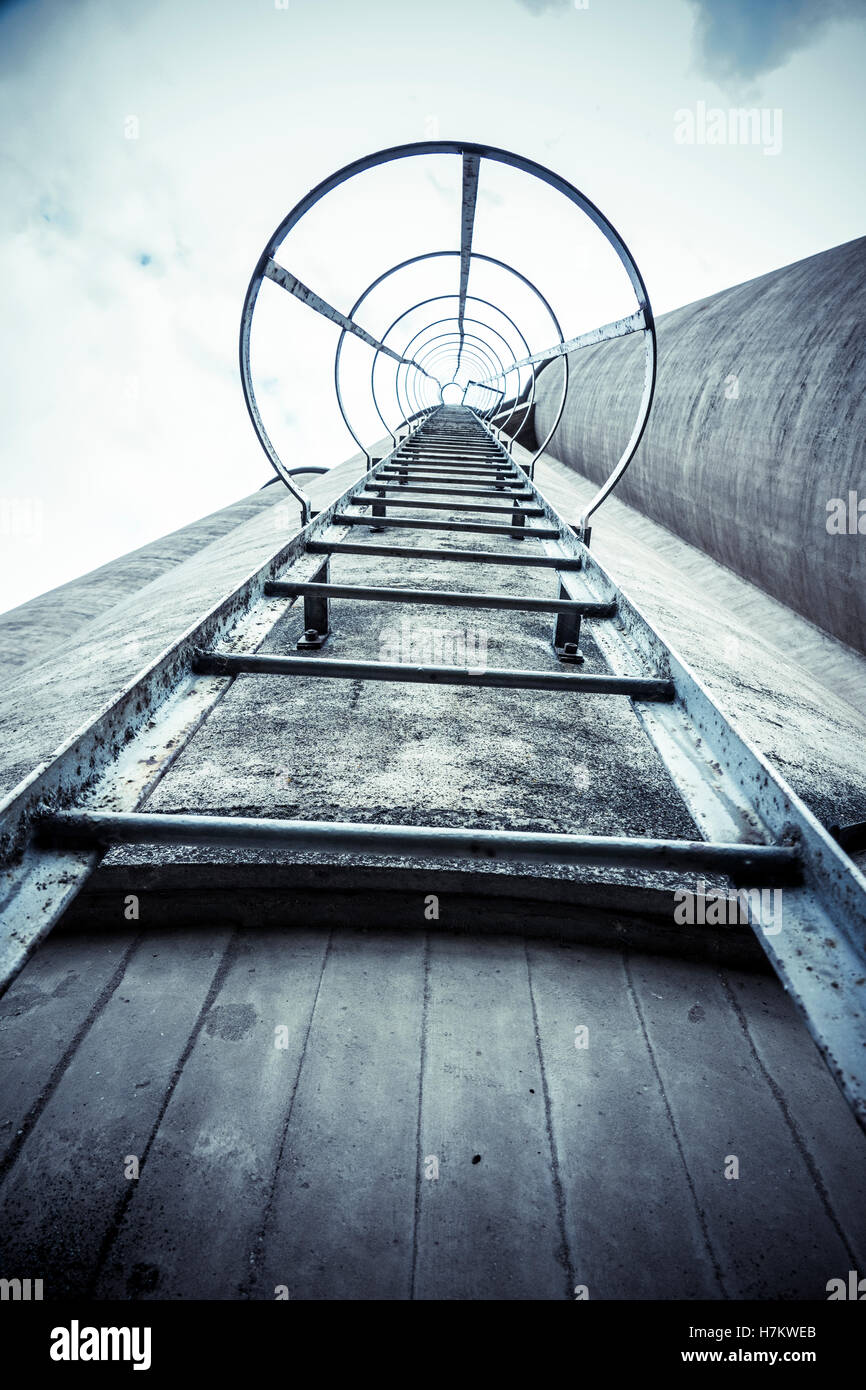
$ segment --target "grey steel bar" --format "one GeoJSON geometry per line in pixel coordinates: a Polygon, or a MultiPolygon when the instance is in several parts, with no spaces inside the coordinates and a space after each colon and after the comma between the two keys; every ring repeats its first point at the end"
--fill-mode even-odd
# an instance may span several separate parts
{"type": "MultiPolygon", "coordinates": [[[[578,647],[580,639],[581,614],[573,612],[569,614],[561,614],[557,617],[552,642],[553,648],[562,655],[568,645],[572,644],[574,648],[578,647]]],[[[560,598],[568,597],[568,591],[564,585],[560,584],[559,592],[560,598]]]]}
{"type": "MultiPolygon", "coordinates": [[[[641,330],[647,326],[644,307],[641,307],[631,315],[598,327],[576,337],[529,356],[515,363],[511,370],[517,370],[521,368],[546,362],[574,351],[641,330]]],[[[496,380],[497,376],[492,376],[477,384],[485,387],[487,381],[496,380]]]]}
{"type": "Polygon", "coordinates": [[[243,847],[278,847],[299,851],[457,857],[515,862],[526,860],[652,870],[676,870],[696,875],[703,872],[725,874],[750,883],[796,881],[799,870],[797,851],[785,846],[598,836],[405,825],[391,825],[195,815],[61,811],[41,818],[38,832],[43,843],[102,847],[114,844],[173,843],[243,847]]]}
{"type": "Polygon", "coordinates": [[[484,463],[502,458],[502,452],[494,448],[484,449],[468,450],[458,445],[446,448],[436,448],[424,443],[420,443],[416,446],[405,445],[398,450],[398,457],[408,456],[438,460],[484,463]]]}
{"type": "Polygon", "coordinates": [[[473,452],[480,452],[494,447],[488,435],[448,435],[426,431],[422,439],[415,441],[426,448],[436,449],[455,448],[466,449],[473,452]]]}
{"type": "MultiPolygon", "coordinates": [[[[481,482],[477,480],[468,480],[464,483],[461,479],[449,478],[439,479],[432,475],[411,475],[404,480],[398,475],[387,475],[384,480],[384,485],[393,489],[398,496],[412,490],[412,482],[419,478],[421,486],[440,481],[448,485],[440,491],[449,492],[457,497],[479,495],[471,489],[481,487],[481,482]]],[[[504,478],[500,480],[489,480],[487,495],[497,497],[502,501],[527,497],[521,489],[524,485],[522,480],[504,478]]],[[[374,479],[370,481],[374,486],[379,480],[374,479]]]]}
{"type": "Polygon", "coordinates": [[[472,241],[477,198],[479,170],[480,161],[478,156],[464,151],[462,157],[463,188],[462,193],[460,269],[458,317],[459,345],[457,359],[457,366],[453,378],[455,382],[459,374],[464,343],[464,321],[470,266],[472,241]]]}
{"type": "MultiPolygon", "coordinates": [[[[407,517],[379,516],[376,525],[383,528],[398,528],[450,532],[466,532],[495,535],[514,536],[519,530],[521,539],[559,539],[560,532],[552,528],[532,528],[509,526],[488,522],[432,520],[407,517]]],[[[334,524],[343,525],[369,525],[369,520],[362,516],[341,513],[334,516],[334,524]]]]}
{"type": "Polygon", "coordinates": [[[327,594],[325,588],[330,578],[330,559],[326,559],[322,566],[312,577],[312,582],[304,599],[304,632],[313,631],[317,633],[321,643],[330,632],[329,609],[327,594]]]}
{"type": "Polygon", "coordinates": [[[517,469],[505,465],[487,468],[463,467],[456,465],[433,465],[425,463],[420,464],[398,462],[384,471],[384,477],[394,472],[416,476],[462,478],[468,483],[492,485],[504,480],[524,481],[517,469]]]}
{"type": "Polygon", "coordinates": [[[309,553],[320,554],[351,554],[416,560],[429,559],[445,561],[473,562],[549,568],[565,571],[581,570],[583,562],[581,557],[554,556],[503,552],[489,552],[451,548],[428,548],[367,543],[308,541],[306,548],[309,553]]]}
{"type": "MultiPolygon", "coordinates": [[[[350,505],[355,506],[386,505],[390,507],[400,507],[412,509],[454,512],[474,512],[513,515],[514,511],[519,509],[512,506],[501,506],[474,503],[435,502],[398,497],[385,499],[369,498],[365,495],[351,499],[350,505]]],[[[543,508],[535,507],[522,509],[524,515],[531,517],[544,516],[543,508]]]]}
{"type": "Polygon", "coordinates": [[[405,456],[397,456],[394,461],[394,467],[428,471],[442,471],[446,472],[488,476],[492,474],[504,473],[515,475],[518,470],[510,460],[504,459],[495,463],[469,463],[452,457],[437,461],[410,458],[405,456]]]}
{"type": "Polygon", "coordinates": [[[467,458],[461,451],[451,450],[438,454],[431,454],[426,451],[422,452],[411,451],[401,448],[394,453],[395,460],[401,465],[405,463],[417,466],[441,466],[481,469],[502,466],[515,467],[513,460],[503,452],[482,456],[467,458]]]}
{"type": "Polygon", "coordinates": [[[488,471],[500,468],[514,469],[513,461],[506,457],[492,455],[485,459],[468,459],[464,456],[453,453],[434,456],[409,454],[405,452],[397,455],[395,460],[398,464],[424,468],[446,468],[455,470],[488,471]]]}
{"type": "Polygon", "coordinates": [[[420,365],[412,359],[406,359],[371,335],[353,320],[336,309],[301,282],[290,272],[269,258],[264,267],[265,276],[320,314],[354,335],[371,347],[387,355],[399,363],[409,366],[413,366],[424,375],[428,375],[420,365]]]}
{"type": "MultiPolygon", "coordinates": [[[[502,498],[502,489],[493,489],[473,488],[468,486],[442,487],[399,483],[387,481],[383,483],[372,480],[363,485],[368,489],[387,494],[395,494],[393,499],[389,496],[387,500],[398,500],[396,494],[417,493],[428,495],[446,495],[458,497],[479,497],[502,498]]],[[[508,498],[515,500],[534,500],[534,493],[528,492],[508,492],[508,498]]]]}
{"type": "Polygon", "coordinates": [[[407,456],[420,457],[440,460],[444,459],[451,460],[455,459],[455,455],[459,455],[460,461],[482,461],[501,458],[500,452],[494,448],[478,449],[470,450],[458,445],[448,448],[436,448],[426,444],[419,443],[418,445],[407,444],[399,450],[398,457],[407,456]]]}
{"type": "Polygon", "coordinates": [[[502,476],[496,475],[492,477],[428,472],[409,467],[393,471],[388,470],[376,473],[374,479],[383,479],[392,482],[402,477],[424,481],[458,483],[464,482],[468,486],[474,485],[479,486],[484,482],[502,487],[524,487],[526,480],[518,475],[508,474],[503,471],[502,476]]]}
{"type": "Polygon", "coordinates": [[[344,584],[279,581],[272,581],[265,585],[265,595],[272,597],[296,597],[305,595],[309,590],[324,590],[328,597],[387,602],[416,603],[434,606],[463,607],[547,613],[575,613],[587,618],[606,619],[616,615],[616,604],[589,600],[549,599],[532,596],[516,596],[492,593],[468,593],[446,590],[429,590],[344,584]]]}
{"type": "Polygon", "coordinates": [[[198,650],[192,668],[199,673],[224,676],[240,674],[265,674],[287,676],[317,676],[327,678],[484,687],[545,690],[594,695],[624,695],[636,700],[669,701],[676,695],[673,681],[660,678],[552,673],[544,671],[497,668],[482,670],[443,665],[375,662],[251,654],[223,654],[198,650]]]}

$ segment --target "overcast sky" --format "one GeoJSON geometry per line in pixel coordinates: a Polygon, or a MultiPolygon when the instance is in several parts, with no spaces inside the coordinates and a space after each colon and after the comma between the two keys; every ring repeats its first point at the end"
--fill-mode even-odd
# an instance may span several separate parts
{"type": "MultiPolygon", "coordinates": [[[[863,131],[866,96],[866,4],[861,0],[562,0],[330,0],[15,0],[0,4],[0,252],[3,457],[0,490],[0,609],[8,608],[252,491],[272,476],[246,416],[238,381],[237,326],[248,277],[270,232],[307,189],[343,164],[380,147],[434,138],[488,142],[534,158],[573,181],[618,227],[641,268],[657,314],[864,233],[863,131]],[[708,143],[712,112],[744,105],[765,112],[763,134],[752,143],[708,143]]],[[[342,210],[301,246],[293,269],[322,277],[313,287],[340,300],[402,254],[429,249],[434,231],[457,245],[459,208],[451,200],[459,170],[427,177],[428,209],[418,178],[376,185],[355,214],[342,210]]],[[[269,284],[272,326],[263,401],[288,464],[331,465],[355,450],[336,412],[330,361],[337,332],[269,284]]],[[[544,200],[510,209],[511,185],[490,183],[479,206],[477,250],[508,243],[524,269],[555,285],[572,273],[586,268],[550,230],[552,252],[533,259],[533,239],[548,222],[544,200]]],[[[584,303],[566,293],[566,332],[588,326],[600,280],[592,275],[584,303]]]]}

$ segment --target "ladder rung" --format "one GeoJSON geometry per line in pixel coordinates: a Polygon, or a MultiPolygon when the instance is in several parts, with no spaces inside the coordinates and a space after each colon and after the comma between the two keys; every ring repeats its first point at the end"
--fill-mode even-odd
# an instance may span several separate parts
{"type": "Polygon", "coordinates": [[[368,517],[344,513],[335,513],[332,519],[333,525],[358,525],[382,527],[451,532],[466,532],[488,534],[530,539],[558,539],[561,534],[557,528],[547,527],[510,526],[489,522],[431,520],[407,517],[372,516],[368,517]]]}
{"type": "MultiPolygon", "coordinates": [[[[501,488],[520,488],[525,487],[525,480],[519,477],[514,477],[509,475],[503,476],[501,480],[497,478],[477,478],[452,474],[442,475],[434,473],[410,472],[405,475],[410,482],[421,482],[464,483],[468,486],[480,486],[483,482],[490,486],[495,482],[501,488]]],[[[392,486],[398,483],[402,475],[398,473],[384,472],[375,475],[375,479],[382,479],[392,486]]]]}
{"type": "Polygon", "coordinates": [[[309,554],[350,554],[414,560],[429,559],[459,562],[473,562],[548,568],[565,571],[579,570],[582,566],[581,557],[554,556],[515,552],[480,551],[452,548],[427,548],[367,543],[314,541],[307,541],[306,549],[309,554]]]}
{"type": "Polygon", "coordinates": [[[411,465],[404,466],[390,463],[380,470],[381,474],[392,476],[396,473],[412,476],[422,473],[438,476],[457,477],[464,477],[471,481],[488,481],[498,480],[500,476],[517,479],[521,476],[513,469],[462,469],[453,465],[436,466],[427,464],[411,465]]]}
{"type": "Polygon", "coordinates": [[[529,517],[545,516],[543,508],[539,507],[516,508],[511,506],[446,502],[437,502],[407,499],[399,497],[380,499],[360,494],[346,500],[346,505],[359,506],[369,506],[379,500],[391,507],[400,507],[413,509],[461,512],[475,512],[511,515],[520,510],[521,515],[529,517]]]}
{"type": "Polygon", "coordinates": [[[427,460],[476,464],[494,464],[500,462],[510,463],[512,461],[493,451],[487,451],[483,453],[473,453],[463,450],[457,451],[417,449],[419,450],[401,450],[393,456],[399,458],[411,458],[417,460],[427,460]]]}
{"type": "Polygon", "coordinates": [[[505,458],[487,461],[468,459],[464,456],[450,456],[446,455],[436,458],[419,455],[406,456],[390,455],[388,460],[399,466],[414,467],[463,468],[479,471],[492,471],[498,469],[516,470],[512,460],[505,458]]]}
{"type": "Polygon", "coordinates": [[[37,827],[42,843],[88,846],[156,843],[217,844],[239,847],[279,847],[300,851],[466,858],[512,862],[541,861],[596,867],[682,871],[691,876],[706,873],[726,874],[755,886],[761,882],[789,883],[799,878],[800,864],[796,850],[788,846],[728,843],[482,829],[311,821],[179,814],[63,811],[41,817],[37,827]]]}
{"type": "Polygon", "coordinates": [[[513,463],[509,459],[486,462],[469,460],[464,457],[443,457],[434,459],[421,456],[403,457],[392,455],[389,460],[394,466],[414,468],[437,469],[456,469],[471,471],[495,471],[500,470],[515,471],[513,463]]]}
{"type": "Polygon", "coordinates": [[[451,473],[465,473],[480,474],[486,476],[498,473],[518,474],[518,470],[513,466],[505,463],[498,465],[464,465],[457,461],[450,461],[438,463],[427,461],[403,461],[390,457],[380,465],[383,470],[392,469],[402,471],[433,471],[451,473]]]}
{"type": "Polygon", "coordinates": [[[471,443],[464,441],[435,441],[431,439],[413,439],[406,440],[400,451],[405,452],[458,453],[473,457],[480,456],[500,456],[500,451],[494,444],[480,443],[471,443]]]}
{"type": "Polygon", "coordinates": [[[548,613],[569,613],[588,618],[605,619],[615,617],[617,604],[593,601],[546,598],[489,593],[466,593],[457,591],[417,589],[309,582],[271,581],[265,584],[265,594],[270,597],[296,597],[304,595],[387,602],[428,604],[434,606],[461,607],[548,613]]]}
{"type": "MultiPolygon", "coordinates": [[[[410,484],[400,485],[395,482],[378,483],[373,481],[364,484],[368,490],[373,489],[382,494],[388,493],[393,494],[395,500],[407,493],[419,493],[427,495],[442,495],[446,494],[459,497],[489,497],[502,499],[502,490],[465,487],[444,487],[410,484]]],[[[511,492],[507,495],[515,500],[533,500],[532,492],[511,492]]],[[[511,483],[505,484],[510,487],[511,483]]]]}
{"type": "Polygon", "coordinates": [[[264,654],[223,654],[197,650],[192,664],[198,673],[219,675],[262,674],[289,676],[314,676],[356,680],[374,680],[412,683],[543,690],[585,694],[622,695],[638,700],[669,701],[675,697],[674,682],[660,678],[578,674],[500,668],[476,669],[453,666],[339,660],[308,656],[299,657],[264,654]]]}

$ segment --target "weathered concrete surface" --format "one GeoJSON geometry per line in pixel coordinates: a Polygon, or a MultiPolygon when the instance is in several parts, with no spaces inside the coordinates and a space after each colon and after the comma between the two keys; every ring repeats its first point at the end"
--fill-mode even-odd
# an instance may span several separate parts
{"type": "MultiPolygon", "coordinates": [[[[866,660],[858,653],[820,631],[777,602],[617,498],[609,498],[595,518],[591,547],[615,579],[702,679],[725,714],[783,775],[824,824],[866,819],[866,660]]],[[[549,460],[539,463],[537,477],[543,490],[564,517],[575,521],[596,488],[560,462],[549,460]]],[[[530,456],[518,448],[517,455],[525,460],[530,456]]]]}
{"type": "Polygon", "coordinates": [[[412,1281],[419,1088],[418,1074],[422,1045],[425,982],[423,937],[380,933],[372,939],[349,930],[332,935],[303,1062],[293,1094],[279,1165],[275,1172],[268,1219],[256,1256],[253,1296],[272,1298],[275,1285],[287,1283],[292,1297],[349,1299],[362,1289],[366,1298],[407,1298],[412,1281]]]}
{"type": "MultiPolygon", "coordinates": [[[[33,1098],[39,1117],[34,1125],[32,1104],[3,1183],[2,1256],[5,1268],[22,1267],[48,1271],[55,1297],[85,1292],[102,1258],[103,1248],[133,1191],[124,1172],[128,1155],[144,1162],[174,1074],[180,1067],[224,953],[228,933],[225,929],[204,934],[195,930],[145,938],[131,955],[120,987],[103,991],[100,1010],[87,1020],[77,1046],[61,1063],[44,1092],[33,1098]]],[[[3,1071],[15,1075],[9,1058],[3,1071]]]]}
{"type": "MultiPolygon", "coordinates": [[[[866,1144],[776,978],[630,950],[641,902],[621,887],[612,903],[600,903],[596,886],[518,870],[475,884],[478,930],[473,932],[472,874],[460,865],[406,867],[267,862],[265,856],[137,849],[113,853],[81,902],[81,920],[100,920],[102,936],[62,928],[46,941],[0,1002],[0,1156],[0,1274],[45,1278],[47,1298],[68,1291],[109,1298],[271,1298],[280,1284],[295,1298],[572,1298],[579,1283],[595,1298],[825,1298],[826,1282],[866,1263],[866,1144]],[[548,940],[574,908],[576,898],[605,947],[548,940]],[[125,919],[126,895],[141,892],[139,924],[125,919]],[[123,1177],[126,1156],[142,1160],[139,1180],[123,1177]],[[327,895],[330,931],[311,925],[327,895]],[[439,896],[439,920],[424,915],[429,893],[439,896]],[[739,1179],[723,1176],[730,1154],[740,1159],[739,1179]],[[579,1025],[588,1028],[588,1048],[574,1047],[579,1025]]],[[[689,821],[624,702],[491,691],[240,677],[150,802],[154,806],[346,818],[689,832],[689,821]]],[[[846,699],[866,663],[651,522],[612,501],[592,540],[603,561],[706,679],[736,722],[778,764],[825,819],[865,816],[864,717],[846,699]]],[[[131,673],[111,646],[126,629],[161,647],[274,545],[266,511],[181,562],[79,633],[79,646],[91,658],[76,674],[54,657],[6,689],[11,767],[55,742],[131,673]]],[[[554,666],[548,618],[412,609],[408,629],[483,627],[491,664],[554,666]]],[[[331,653],[377,657],[401,609],[335,602],[331,653]]],[[[382,582],[472,588],[479,571],[408,558],[377,565],[382,582]]],[[[562,464],[540,465],[539,483],[568,517],[578,513],[584,483],[562,464]]],[[[550,592],[551,574],[489,569],[482,587],[550,592]]],[[[303,618],[295,609],[271,633],[269,648],[291,652],[303,618]]],[[[362,561],[340,556],[333,577],[362,573],[362,561]]],[[[588,670],[598,660],[587,628],[588,670]]]]}
{"type": "MultiPolygon", "coordinates": [[[[696,832],[625,700],[512,691],[399,685],[242,675],[149,799],[153,810],[509,828],[691,836],[696,832]]],[[[706,585],[720,575],[717,565],[615,502],[610,502],[608,546],[600,527],[599,552],[625,587],[695,667],[738,727],[775,763],[825,824],[866,819],[866,717],[835,696],[768,638],[783,613],[776,604],[734,577],[715,595],[706,585]]],[[[454,612],[339,600],[332,605],[332,634],[326,655],[379,660],[398,639],[407,660],[428,631],[462,631],[470,653],[482,640],[488,665],[560,670],[550,647],[551,622],[545,615],[454,612]]],[[[518,566],[478,577],[479,566],[412,559],[412,551],[429,537],[401,534],[405,557],[375,561],[375,582],[423,587],[492,587],[511,593],[553,593],[552,575],[518,566]]],[[[135,846],[113,851],[105,862],[116,892],[125,865],[135,886],[138,871],[181,862],[188,867],[190,892],[205,890],[211,865],[289,862],[286,854],[135,846]]],[[[559,464],[539,469],[539,482],[567,517],[578,512],[583,484],[559,464]]],[[[296,606],[275,627],[262,649],[291,655],[304,623],[296,606]]],[[[866,663],[836,643],[835,681],[847,690],[862,678],[866,663]]],[[[369,561],[341,555],[332,561],[332,578],[370,582],[369,561]]],[[[801,654],[806,633],[815,652],[827,643],[793,618],[789,630],[801,654]]],[[[605,669],[585,624],[586,672],[605,669]]],[[[597,879],[592,871],[560,871],[569,881],[597,879]]],[[[537,867],[526,872],[551,879],[559,871],[537,867]]],[[[480,536],[478,549],[494,549],[496,539],[480,536]]],[[[458,549],[464,539],[445,537],[438,543],[458,549]]],[[[647,877],[624,875],[626,881],[645,882],[647,877]]],[[[341,868],[358,861],[340,855],[341,868]]]]}
{"type": "Polygon", "coordinates": [[[109,1298],[273,1298],[279,1284],[296,1300],[315,1298],[571,1299],[580,1283],[593,1299],[826,1298],[826,1282],[866,1263],[866,1142],[775,981],[637,954],[510,938],[456,939],[437,933],[358,932],[347,918],[336,932],[233,930],[225,919],[167,935],[126,923],[103,941],[115,967],[90,998],[76,984],[92,945],[72,932],[54,934],[0,1002],[4,1135],[14,1128],[12,1161],[0,1166],[0,1275],[43,1277],[47,1300],[66,1293],[109,1298]],[[138,1180],[123,1176],[130,1155],[141,1160],[138,1180]],[[30,1091],[28,1106],[8,1109],[6,1098],[30,1091]],[[737,1180],[723,1176],[731,1154],[740,1160],[737,1180]],[[574,1046],[578,1026],[587,1028],[586,1047],[574,1046]]]}
{"type": "MultiPolygon", "coordinates": [[[[328,934],[255,932],[234,935],[226,951],[222,984],[198,1028],[131,1201],[114,1228],[112,1244],[94,1290],[96,1297],[223,1298],[245,1293],[255,1279],[261,1232],[268,1229],[274,1177],[285,1158],[283,1145],[302,1062],[308,1052],[308,1033],[328,948],[328,934]],[[275,1047],[275,1027],[286,1027],[285,1047],[275,1047]]],[[[291,1265],[282,1272],[294,1279],[291,1265]]]]}
{"type": "Polygon", "coordinates": [[[640,876],[636,883],[612,883],[610,878],[521,871],[502,872],[479,865],[460,870],[451,866],[288,862],[264,864],[251,853],[222,863],[204,862],[192,851],[180,851],[170,864],[154,859],[132,865],[114,857],[101,868],[64,917],[63,928],[80,932],[115,931],[130,891],[136,892],[143,921],[167,931],[191,919],[207,922],[219,918],[229,900],[235,921],[258,927],[340,927],[347,921],[381,930],[422,931],[430,893],[436,896],[440,930],[476,937],[511,934],[519,937],[576,940],[588,944],[649,949],[658,954],[769,971],[770,965],[750,925],[733,922],[715,928],[673,921],[670,876],[640,876]]]}
{"type": "Polygon", "coordinates": [[[5,683],[44,659],[96,619],[188,558],[273,505],[274,496],[265,489],[70,581],[0,614],[1,683],[5,683]]]}
{"type": "MultiPolygon", "coordinates": [[[[641,731],[627,700],[553,693],[402,684],[241,675],[148,802],[153,809],[184,809],[356,821],[563,830],[582,824],[589,832],[618,828],[629,834],[694,834],[691,820],[674,796],[666,772],[641,731]]],[[[394,606],[344,600],[334,604],[333,633],[322,655],[362,660],[382,660],[396,642],[400,660],[433,659],[430,632],[439,632],[446,664],[453,661],[454,642],[462,635],[470,664],[562,671],[551,646],[552,623],[549,616],[527,613],[448,612],[416,604],[404,612],[394,606]]],[[[375,582],[434,588],[472,588],[480,566],[413,558],[412,551],[429,544],[429,535],[404,533],[405,557],[376,560],[375,582]]],[[[556,585],[552,574],[515,566],[484,573],[484,584],[509,593],[552,593],[556,585]]],[[[293,655],[304,615],[296,606],[273,629],[261,650],[293,655]]],[[[370,562],[359,556],[338,556],[330,565],[335,581],[370,578],[370,562]]],[[[487,553],[502,547],[499,537],[477,536],[472,543],[487,553]]],[[[464,535],[437,537],[443,550],[461,549],[464,535]]],[[[597,653],[587,660],[585,671],[604,669],[597,653]]],[[[138,849],[123,852],[124,862],[143,862],[138,849]]],[[[528,555],[540,542],[522,541],[528,555]]]]}
{"type": "MultiPolygon", "coordinates": [[[[659,317],[659,366],[657,394],[646,434],[617,495],[853,647],[866,651],[866,534],[829,534],[827,502],[856,492],[856,502],[866,499],[866,340],[861,330],[866,306],[866,238],[860,238],[659,317]]],[[[566,412],[550,447],[555,456],[598,483],[607,477],[625,445],[636,418],[643,378],[641,334],[572,353],[566,412]]],[[[553,366],[539,376],[534,423],[537,439],[545,439],[559,405],[559,371],[553,366]]]]}
{"type": "MultiPolygon", "coordinates": [[[[253,494],[227,510],[183,530],[0,616],[0,795],[5,794],[130,682],[141,669],[181,635],[194,620],[227,593],[299,528],[300,511],[281,484],[253,494]]],[[[356,456],[324,475],[303,481],[316,508],[323,509],[365,471],[362,456],[356,456]]]]}
{"type": "MultiPolygon", "coordinates": [[[[487,824],[690,834],[690,824],[623,700],[560,701],[555,695],[407,687],[242,677],[157,795],[153,806],[310,816],[487,824]],[[363,734],[346,726],[347,701],[363,713],[363,734]]],[[[826,824],[866,817],[866,721],[842,698],[862,691],[866,662],[613,498],[600,516],[595,543],[605,563],[704,677],[735,722],[783,771],[826,824]]],[[[289,526],[283,490],[275,493],[270,507],[116,605],[3,690],[5,785],[11,787],[217,597],[270,552],[289,526]]],[[[177,849],[170,853],[140,847],[110,856],[93,892],[133,891],[124,869],[136,866],[135,891],[178,893],[178,875],[161,881],[150,871],[178,865],[187,895],[209,892],[213,864],[236,865],[240,873],[265,855],[177,849]]],[[[549,621],[536,615],[496,615],[413,608],[405,614],[410,633],[467,623],[488,640],[488,659],[496,664],[556,666],[549,648],[549,621]]],[[[381,581],[547,593],[553,578],[535,570],[474,573],[476,567],[453,565],[437,576],[432,562],[378,562],[381,581]]],[[[335,602],[332,653],[377,658],[388,626],[402,638],[403,611],[394,605],[335,602]]],[[[591,488],[561,464],[541,462],[538,479],[565,516],[575,516],[591,488]]],[[[271,649],[291,652],[303,621],[296,607],[271,636],[271,649]]],[[[359,460],[316,482],[334,491],[358,474],[359,460]]],[[[334,576],[366,577],[361,559],[339,557],[334,576]]],[[[614,904],[618,932],[635,924],[635,905],[614,904]]],[[[660,909],[647,898],[643,910],[655,916],[655,941],[664,946],[660,909]]],[[[258,882],[260,890],[289,891],[284,873],[258,882]]],[[[598,903],[583,895],[582,925],[591,928],[598,903]]],[[[388,864],[383,887],[400,887],[388,864]]],[[[267,910],[260,897],[252,913],[267,910]]]]}
{"type": "MultiPolygon", "coordinates": [[[[838,643],[822,638],[812,626],[613,498],[598,515],[594,545],[615,576],[684,653],[761,750],[778,763],[823,818],[856,819],[866,786],[866,762],[861,751],[866,721],[851,705],[856,702],[862,711],[866,664],[838,643]]],[[[256,514],[203,547],[193,544],[191,553],[144,586],[128,591],[134,580],[121,559],[102,593],[114,593],[115,603],[78,628],[74,608],[65,608],[64,590],[52,591],[69,635],[24,672],[10,672],[0,683],[0,786],[7,792],[102,706],[198,615],[272,551],[293,525],[284,491],[274,486],[252,496],[256,514]]],[[[592,489],[563,465],[540,462],[538,480],[565,515],[574,518],[592,489]]],[[[357,477],[362,465],[358,457],[307,485],[319,508],[357,477]]],[[[337,621],[354,610],[358,625],[400,625],[399,610],[340,603],[333,606],[337,621]]],[[[473,587],[479,576],[451,565],[448,575],[431,581],[432,565],[423,561],[413,572],[422,584],[473,587]]],[[[29,603],[3,617],[17,617],[38,641],[43,617],[29,603]]],[[[546,648],[544,620],[535,629],[533,656],[546,648]]],[[[453,627],[455,618],[433,609],[425,621],[453,627]]],[[[356,573],[361,565],[342,557],[334,572],[356,573]]],[[[484,584],[495,588],[509,573],[499,568],[484,584]]],[[[508,619],[514,630],[527,631],[523,614],[508,619]]],[[[526,582],[542,583],[538,571],[527,571],[526,582]]],[[[487,624],[489,615],[477,614],[468,621],[487,624]]],[[[403,581],[407,573],[395,564],[391,570],[403,581]]],[[[414,610],[413,623],[421,626],[421,610],[414,610]]]]}

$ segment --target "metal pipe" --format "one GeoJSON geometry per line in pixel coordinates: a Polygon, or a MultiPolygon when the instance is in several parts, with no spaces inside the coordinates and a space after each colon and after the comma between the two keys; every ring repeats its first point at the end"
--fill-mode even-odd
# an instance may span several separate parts
{"type": "Polygon", "coordinates": [[[88,846],[120,844],[175,843],[248,848],[277,848],[303,852],[408,855],[424,858],[444,856],[502,862],[544,861],[590,867],[607,867],[727,874],[741,881],[787,883],[797,880],[799,868],[797,851],[787,846],[540,833],[405,825],[389,825],[172,814],[62,811],[40,818],[38,833],[42,843],[88,846]]]}
{"type": "Polygon", "coordinates": [[[554,556],[504,552],[489,552],[466,549],[429,548],[365,543],[312,541],[306,544],[306,552],[317,554],[351,554],[415,560],[426,559],[448,562],[473,562],[551,568],[564,571],[581,569],[583,564],[582,557],[554,556]]]}
{"type": "Polygon", "coordinates": [[[200,674],[225,675],[260,674],[357,680],[361,679],[410,683],[544,690],[591,695],[624,695],[636,700],[670,701],[676,696],[673,682],[663,678],[553,673],[544,671],[497,668],[482,670],[447,665],[373,662],[258,654],[223,654],[198,650],[192,668],[200,674]]]}
{"type": "Polygon", "coordinates": [[[409,471],[430,473],[452,477],[466,477],[469,481],[478,480],[483,482],[498,481],[500,475],[513,479],[520,479],[522,475],[516,469],[505,464],[495,465],[450,463],[421,458],[417,460],[403,456],[386,465],[386,469],[398,470],[402,473],[409,471]]]}
{"type": "Polygon", "coordinates": [[[489,469],[461,469],[457,466],[405,463],[398,460],[375,472],[374,477],[390,479],[402,476],[427,479],[433,481],[440,479],[444,481],[465,481],[468,485],[499,482],[512,486],[524,486],[527,479],[515,470],[504,467],[489,469]]]}
{"type": "MultiPolygon", "coordinates": [[[[501,490],[475,488],[460,486],[450,487],[409,484],[401,485],[395,482],[380,483],[376,481],[371,481],[365,485],[368,489],[372,489],[383,496],[389,493],[399,494],[412,493],[447,495],[459,497],[489,497],[494,498],[503,496],[501,490]]],[[[509,498],[516,500],[533,500],[532,492],[508,492],[509,498]]]]}
{"type": "MultiPolygon", "coordinates": [[[[351,505],[368,507],[378,500],[383,500],[388,507],[400,507],[409,509],[500,514],[513,514],[515,508],[511,506],[500,506],[477,503],[434,502],[420,499],[404,499],[399,497],[379,499],[362,495],[351,499],[351,505]]],[[[521,508],[523,515],[530,517],[544,516],[543,509],[537,507],[521,508]]]]}
{"type": "Polygon", "coordinates": [[[293,597],[302,596],[311,591],[323,591],[327,597],[384,602],[417,603],[433,606],[461,607],[546,613],[572,613],[581,616],[601,619],[612,618],[616,613],[616,604],[589,600],[553,599],[490,593],[469,593],[446,590],[429,590],[361,585],[320,584],[304,582],[273,581],[265,585],[265,595],[272,597],[293,597]]]}
{"type": "MultiPolygon", "coordinates": [[[[558,530],[548,527],[517,527],[489,522],[453,521],[424,519],[408,517],[378,516],[376,520],[377,528],[398,528],[448,532],[466,532],[495,535],[518,536],[522,539],[558,539],[560,534],[558,530]]],[[[340,513],[334,516],[334,525],[370,525],[370,519],[359,515],[340,513]]]]}

